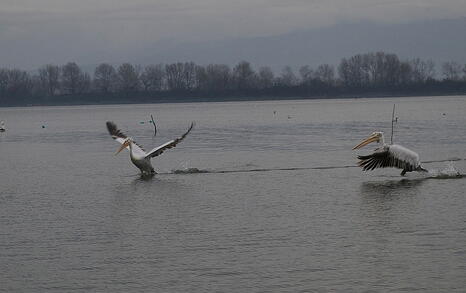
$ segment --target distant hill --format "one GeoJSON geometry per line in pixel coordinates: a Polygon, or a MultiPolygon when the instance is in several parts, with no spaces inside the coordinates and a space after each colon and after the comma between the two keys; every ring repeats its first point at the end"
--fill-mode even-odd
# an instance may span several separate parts
{"type": "Polygon", "coordinates": [[[382,51],[395,53],[402,58],[410,58],[419,57],[423,59],[431,59],[438,64],[447,61],[455,61],[466,64],[466,18],[447,20],[437,20],[393,25],[368,22],[349,23],[305,31],[299,31],[276,36],[232,39],[205,43],[187,43],[159,42],[150,48],[146,48],[137,54],[138,58],[132,61],[140,64],[163,63],[182,61],[193,61],[200,64],[219,63],[234,64],[241,60],[247,60],[258,66],[263,65],[269,65],[276,69],[280,69],[287,64],[295,67],[307,64],[314,66],[324,63],[338,64],[342,57],[347,57],[355,54],[374,51],[382,51]]]}

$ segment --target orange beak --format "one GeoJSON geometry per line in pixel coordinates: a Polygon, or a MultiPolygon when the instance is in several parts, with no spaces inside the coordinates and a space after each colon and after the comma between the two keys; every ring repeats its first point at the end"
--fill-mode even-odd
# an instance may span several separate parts
{"type": "Polygon", "coordinates": [[[115,154],[116,155],[119,153],[124,149],[129,146],[130,142],[129,140],[128,140],[124,142],[115,154]]]}
{"type": "Polygon", "coordinates": [[[379,137],[376,135],[372,135],[370,136],[354,147],[353,146],[353,150],[361,148],[370,143],[374,142],[379,141],[379,137]]]}

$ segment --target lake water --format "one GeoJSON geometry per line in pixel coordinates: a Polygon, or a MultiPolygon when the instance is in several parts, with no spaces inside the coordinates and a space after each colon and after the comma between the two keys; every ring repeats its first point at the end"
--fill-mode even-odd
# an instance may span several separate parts
{"type": "MultiPolygon", "coordinates": [[[[464,292],[466,285],[466,178],[455,173],[466,174],[466,101],[464,97],[445,97],[204,103],[56,107],[0,108],[0,120],[6,120],[7,132],[0,135],[0,292],[353,292],[464,292]],[[409,173],[403,178],[397,168],[364,172],[355,166],[357,153],[350,149],[373,131],[382,129],[389,141],[391,113],[395,102],[397,118],[394,141],[418,152],[430,174],[409,173]],[[182,134],[193,120],[197,126],[181,144],[152,161],[159,174],[152,178],[141,178],[126,152],[114,155],[119,145],[108,134],[104,124],[111,119],[125,132],[148,149],[182,134]],[[154,139],[149,114],[154,114],[160,134],[154,139]],[[196,168],[208,173],[189,173],[196,168]]],[[[358,153],[369,153],[376,146],[368,146],[358,153]]]]}

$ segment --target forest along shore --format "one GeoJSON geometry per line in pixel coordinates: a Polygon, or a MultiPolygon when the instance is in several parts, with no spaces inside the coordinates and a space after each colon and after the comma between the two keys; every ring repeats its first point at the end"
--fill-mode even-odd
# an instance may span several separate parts
{"type": "Polygon", "coordinates": [[[444,62],[439,69],[433,61],[420,59],[400,60],[397,55],[383,52],[377,52],[355,55],[341,60],[337,67],[329,64],[322,64],[315,68],[308,65],[301,66],[296,72],[288,65],[278,74],[266,65],[255,69],[248,61],[242,61],[232,67],[222,64],[199,65],[192,62],[183,62],[142,66],[124,63],[116,67],[105,62],[97,66],[92,73],[86,72],[73,61],[61,66],[50,64],[42,66],[35,74],[19,69],[0,68],[0,106],[60,105],[181,102],[196,102],[323,98],[348,98],[371,97],[440,95],[457,95],[466,94],[466,66],[455,62],[444,62]]]}

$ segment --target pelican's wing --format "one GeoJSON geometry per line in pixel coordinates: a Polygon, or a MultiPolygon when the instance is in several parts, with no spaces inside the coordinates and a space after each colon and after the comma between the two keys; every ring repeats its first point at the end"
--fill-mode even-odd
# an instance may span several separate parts
{"type": "MultiPolygon", "coordinates": [[[[112,137],[114,139],[122,145],[125,141],[127,137],[120,129],[118,129],[115,123],[111,121],[107,121],[106,124],[109,133],[112,137]]],[[[139,145],[135,142],[133,140],[133,147],[134,151],[138,153],[145,154],[145,150],[139,145]]],[[[129,146],[125,148],[129,150],[130,150],[129,146]]]]}
{"type": "Polygon", "coordinates": [[[194,122],[192,122],[188,130],[180,137],[170,141],[162,145],[155,148],[149,152],[147,153],[146,157],[148,157],[152,158],[158,156],[164,152],[166,150],[174,147],[184,139],[194,127],[194,122]]]}
{"type": "Polygon", "coordinates": [[[402,169],[408,171],[414,171],[419,165],[419,159],[418,154],[408,149],[398,145],[392,145],[390,146],[386,146],[382,148],[377,150],[373,153],[369,155],[363,156],[358,156],[359,161],[358,165],[363,168],[364,171],[370,170],[374,170],[376,168],[381,168],[392,167],[402,169]]]}

